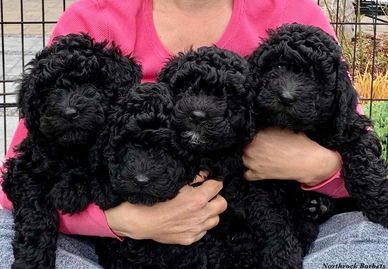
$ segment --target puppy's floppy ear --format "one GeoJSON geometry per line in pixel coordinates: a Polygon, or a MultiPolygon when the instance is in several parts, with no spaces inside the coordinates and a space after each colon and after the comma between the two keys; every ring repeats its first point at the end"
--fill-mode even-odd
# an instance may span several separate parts
{"type": "Polygon", "coordinates": [[[46,105],[45,98],[54,84],[56,79],[61,76],[66,68],[66,54],[57,54],[59,51],[58,47],[55,42],[52,46],[45,48],[36,54],[34,58],[26,65],[26,68],[22,75],[22,77],[19,81],[17,101],[21,117],[25,119],[25,124],[29,132],[32,133],[38,132],[40,119],[40,109],[46,105]]]}
{"type": "Polygon", "coordinates": [[[274,61],[272,56],[274,52],[273,51],[273,47],[269,45],[265,39],[262,44],[250,55],[247,58],[248,63],[249,67],[249,73],[247,77],[247,87],[251,88],[256,94],[261,90],[259,89],[261,80],[261,76],[262,76],[266,65],[274,61]]]}
{"type": "Polygon", "coordinates": [[[365,116],[358,114],[356,109],[358,102],[358,94],[353,86],[349,76],[347,65],[345,61],[341,60],[338,66],[336,75],[335,92],[335,112],[334,116],[335,132],[338,136],[350,139],[357,135],[361,132],[367,132],[367,128],[371,125],[370,120],[365,116]]]}
{"type": "Polygon", "coordinates": [[[21,118],[25,120],[26,127],[30,133],[36,133],[39,128],[40,115],[39,110],[34,106],[38,105],[39,101],[35,96],[39,94],[39,90],[37,80],[32,74],[24,74],[22,79],[20,80],[20,84],[18,90],[17,103],[21,118]]]}

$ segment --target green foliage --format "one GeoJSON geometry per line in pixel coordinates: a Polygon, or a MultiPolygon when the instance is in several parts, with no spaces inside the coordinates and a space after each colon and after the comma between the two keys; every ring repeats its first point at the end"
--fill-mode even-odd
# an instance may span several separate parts
{"type": "Polygon", "coordinates": [[[372,104],[372,110],[371,107],[370,102],[366,102],[363,106],[364,111],[366,115],[370,116],[374,124],[374,130],[377,134],[381,140],[383,151],[383,156],[387,161],[388,159],[388,101],[373,101],[372,104]],[[372,113],[369,112],[371,111],[372,113]]]}

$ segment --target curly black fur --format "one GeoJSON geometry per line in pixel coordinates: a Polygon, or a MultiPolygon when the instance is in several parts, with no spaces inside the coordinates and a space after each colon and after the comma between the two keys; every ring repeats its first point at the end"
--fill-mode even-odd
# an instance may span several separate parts
{"type": "MultiPolygon", "coordinates": [[[[224,180],[224,188],[222,195],[228,200],[229,208],[226,213],[222,215],[221,222],[217,227],[209,231],[203,239],[187,247],[162,245],[149,241],[137,242],[131,239],[121,243],[113,240],[109,245],[103,241],[98,247],[102,263],[108,268],[301,268],[302,249],[295,235],[292,224],[288,223],[291,214],[284,206],[284,197],[273,191],[272,185],[258,188],[242,179],[243,167],[241,160],[242,149],[245,143],[250,140],[254,133],[252,104],[254,96],[249,89],[244,87],[248,71],[247,62],[236,54],[213,47],[205,47],[178,56],[172,59],[160,73],[159,82],[167,83],[172,93],[174,106],[168,112],[171,116],[171,129],[175,132],[176,146],[187,150],[179,153],[183,154],[186,167],[194,167],[194,171],[201,169],[209,170],[212,176],[224,180]]],[[[130,188],[139,192],[133,171],[137,164],[128,164],[130,168],[118,169],[124,172],[125,177],[132,178],[130,188]]],[[[152,184],[150,190],[155,194],[153,187],[160,189],[159,196],[164,191],[158,186],[152,184]]],[[[144,158],[150,158],[152,163],[155,156],[143,154],[144,158]]],[[[122,153],[118,155],[121,162],[126,155],[122,153]]],[[[120,134],[123,129],[122,123],[116,133],[120,134]]],[[[142,199],[135,195],[135,200],[148,203],[142,199]]],[[[170,160],[166,157],[172,146],[168,151],[163,153],[165,160],[170,160]]],[[[123,172],[118,177],[120,186],[124,185],[120,179],[123,172]]],[[[120,150],[121,142],[116,144],[116,149],[120,150]]],[[[118,135],[118,140],[123,141],[124,136],[118,135]]],[[[186,175],[185,179],[191,179],[193,175],[186,175]]],[[[147,193],[147,187],[143,187],[142,192],[147,193]]],[[[132,157],[133,161],[143,162],[132,157]]],[[[155,165],[155,172],[160,173],[155,165]]]]}
{"type": "Polygon", "coordinates": [[[269,32],[269,38],[252,54],[248,60],[251,66],[251,84],[257,91],[257,102],[259,109],[259,128],[274,126],[305,132],[309,137],[323,146],[337,151],[342,155],[344,166],[342,172],[348,192],[358,206],[370,220],[388,227],[388,192],[387,165],[381,157],[380,144],[374,132],[369,130],[371,123],[367,116],[360,115],[356,112],[357,94],[349,78],[347,65],[344,61],[340,47],[332,37],[317,27],[290,24],[269,32]]]}
{"type": "Polygon", "coordinates": [[[123,56],[118,48],[105,42],[98,43],[85,34],[71,34],[56,38],[52,45],[43,49],[28,65],[28,69],[23,75],[20,86],[18,106],[28,131],[28,137],[18,146],[16,157],[8,160],[3,178],[3,189],[13,204],[15,220],[15,237],[13,243],[15,261],[11,268],[43,268],[55,268],[55,254],[58,225],[57,209],[67,214],[82,211],[94,196],[90,181],[89,151],[96,141],[98,134],[102,131],[112,107],[120,95],[119,89],[140,82],[141,68],[131,58],[123,56]]]}
{"type": "Polygon", "coordinates": [[[189,176],[194,177],[193,172],[187,171],[181,148],[176,144],[175,133],[170,129],[173,101],[169,89],[162,83],[145,83],[131,89],[126,97],[120,100],[117,111],[113,112],[109,132],[110,138],[108,146],[105,150],[105,157],[108,161],[110,180],[114,189],[126,200],[132,203],[149,205],[175,197],[179,189],[186,184],[189,176]]]}
{"type": "Polygon", "coordinates": [[[246,61],[233,53],[213,47],[205,47],[176,56],[163,69],[158,78],[160,84],[149,84],[134,88],[120,104],[118,111],[110,121],[108,147],[103,151],[107,158],[112,185],[122,198],[133,203],[150,204],[174,197],[180,187],[187,183],[200,168],[210,170],[211,176],[224,180],[223,196],[228,200],[229,209],[221,216],[221,222],[217,227],[209,231],[203,239],[187,247],[162,245],[152,241],[138,241],[127,239],[122,242],[110,239],[97,239],[97,250],[104,268],[302,268],[302,257],[317,234],[317,224],[309,219],[321,218],[330,206],[324,198],[317,194],[309,192],[303,193],[297,183],[283,183],[267,181],[262,183],[250,183],[242,179],[243,167],[241,160],[242,148],[252,137],[255,131],[253,119],[255,117],[253,88],[247,86],[248,67],[246,61]]]}
{"type": "MultiPolygon", "coordinates": [[[[285,206],[289,201],[282,188],[276,187],[271,183],[256,184],[242,180],[244,168],[241,161],[243,146],[251,139],[255,132],[255,125],[252,119],[257,117],[254,107],[255,94],[253,88],[246,87],[248,74],[247,63],[236,54],[213,47],[200,49],[196,52],[191,51],[174,59],[164,68],[159,76],[159,80],[169,84],[175,97],[175,105],[172,117],[172,127],[177,133],[180,145],[191,150],[189,154],[198,164],[200,168],[209,170],[212,177],[224,180],[224,188],[221,194],[228,200],[228,210],[222,215],[220,224],[209,233],[209,237],[215,237],[222,241],[223,249],[217,252],[221,255],[227,253],[218,264],[222,268],[301,268],[303,254],[316,236],[317,231],[309,219],[298,219],[304,213],[297,206],[302,206],[307,197],[300,197],[298,203],[294,202],[294,206],[289,209],[285,206]]],[[[295,183],[288,187],[288,193],[297,193],[300,187],[295,183]]],[[[216,264],[209,263],[207,267],[212,268],[216,264]]],[[[311,199],[316,199],[315,195],[311,194],[311,199]]],[[[210,243],[207,248],[213,249],[210,243]]]]}
{"type": "Polygon", "coordinates": [[[173,113],[172,126],[177,131],[181,144],[196,152],[218,152],[223,149],[229,149],[234,146],[248,141],[253,133],[251,118],[251,109],[253,94],[244,87],[247,71],[247,65],[244,59],[231,52],[213,47],[204,47],[194,51],[189,51],[184,54],[182,53],[172,59],[161,72],[159,76],[159,81],[168,83],[172,90],[175,98],[175,105],[173,113]]]}
{"type": "MultiPolygon", "coordinates": [[[[172,119],[172,128],[176,130],[182,146],[191,150],[189,153],[199,168],[210,170],[212,177],[224,180],[224,188],[221,194],[227,199],[229,208],[221,217],[221,223],[209,233],[210,238],[215,237],[222,242],[223,250],[218,251],[219,255],[227,253],[220,264],[210,262],[207,266],[211,268],[216,264],[224,268],[301,268],[302,256],[316,236],[317,228],[308,218],[298,218],[304,214],[303,208],[305,201],[319,200],[314,193],[289,200],[292,196],[285,195],[284,189],[271,183],[250,183],[242,179],[244,168],[241,161],[242,147],[250,140],[255,132],[255,125],[252,119],[257,117],[254,107],[254,89],[247,86],[247,63],[233,53],[215,48],[203,48],[195,52],[189,52],[174,59],[162,70],[159,80],[169,83],[176,99],[172,119]],[[292,201],[294,206],[288,209],[285,205],[292,201]]],[[[297,183],[288,185],[288,193],[300,192],[297,183]]],[[[318,204],[309,208],[319,208],[318,204]]],[[[213,249],[210,243],[209,250],[213,249]]]]}
{"type": "MultiPolygon", "coordinates": [[[[247,63],[240,57],[230,52],[213,47],[206,47],[177,56],[168,63],[159,76],[159,81],[166,83],[171,90],[173,106],[170,105],[169,98],[171,94],[153,85],[144,95],[141,87],[136,88],[122,104],[121,109],[110,122],[115,122],[109,132],[111,139],[107,150],[112,184],[125,199],[135,203],[151,204],[159,200],[174,197],[178,189],[188,182],[199,169],[208,169],[214,177],[224,179],[224,190],[222,194],[229,201],[229,209],[222,217],[220,225],[213,229],[200,241],[190,246],[168,246],[149,241],[140,242],[127,239],[122,243],[115,240],[103,239],[98,240],[97,247],[101,263],[107,268],[301,268],[302,248],[294,232],[294,226],[290,223],[291,214],[284,206],[287,202],[280,191],[275,192],[272,185],[264,185],[259,188],[252,184],[242,180],[243,169],[241,155],[243,145],[250,140],[254,133],[253,116],[253,94],[245,85],[248,72],[247,63]],[[165,176],[170,165],[176,173],[165,176]],[[170,134],[172,128],[173,132],[166,141],[166,134],[170,134]],[[166,185],[172,192],[165,192],[166,185]],[[152,88],[160,91],[159,96],[152,88]],[[176,147],[179,153],[174,156],[176,147]]],[[[302,228],[309,231],[304,234],[312,234],[310,226],[302,228]]]]}
{"type": "MultiPolygon", "coordinates": [[[[253,96],[243,87],[248,69],[245,60],[231,53],[213,47],[200,49],[196,52],[190,51],[172,59],[162,71],[159,77],[159,83],[139,86],[131,91],[128,99],[122,102],[121,110],[115,116],[113,127],[109,131],[111,139],[107,150],[112,184],[123,197],[133,203],[150,204],[174,197],[182,186],[189,183],[199,169],[205,167],[211,170],[213,175],[228,177],[227,166],[236,167],[238,160],[236,151],[248,138],[248,129],[251,124],[250,112],[246,108],[252,101],[253,96]],[[224,155],[225,161],[219,162],[220,154],[224,155]]],[[[163,245],[152,241],[138,241],[126,239],[122,244],[114,240],[100,239],[97,245],[101,263],[107,268],[226,268],[222,262],[228,252],[224,248],[223,239],[216,233],[207,235],[199,242],[187,247],[163,245]]]]}
{"type": "MultiPolygon", "coordinates": [[[[109,171],[112,189],[123,199],[132,203],[150,205],[175,197],[181,187],[189,183],[194,177],[196,172],[193,167],[185,157],[185,153],[176,142],[176,134],[170,129],[171,121],[171,114],[173,107],[173,100],[168,87],[162,83],[145,83],[131,89],[125,97],[121,99],[116,110],[110,118],[110,123],[107,129],[108,143],[102,143],[104,159],[107,159],[106,167],[109,171]]],[[[107,238],[97,238],[96,243],[96,249],[99,256],[100,263],[106,268],[201,268],[199,254],[205,251],[199,251],[205,247],[198,245],[193,249],[177,246],[160,244],[151,240],[140,241],[126,238],[123,242],[107,238]],[[183,263],[176,263],[179,258],[183,263]]]]}

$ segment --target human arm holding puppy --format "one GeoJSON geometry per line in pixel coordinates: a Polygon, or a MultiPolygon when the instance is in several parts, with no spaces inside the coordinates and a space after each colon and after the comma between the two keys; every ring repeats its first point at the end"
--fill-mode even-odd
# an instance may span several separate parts
{"type": "Polygon", "coordinates": [[[189,245],[197,241],[205,235],[206,231],[217,225],[219,221],[219,216],[226,208],[227,203],[218,193],[222,187],[222,183],[214,180],[207,180],[200,186],[195,188],[190,186],[183,187],[174,199],[151,206],[134,205],[129,203],[124,203],[105,212],[109,226],[118,235],[135,239],[151,239],[160,243],[173,244],[189,245]]]}
{"type": "MultiPolygon", "coordinates": [[[[340,157],[337,153],[321,146],[307,137],[304,133],[296,133],[288,129],[268,128],[258,132],[250,144],[245,147],[243,158],[243,162],[247,169],[244,176],[248,180],[252,181],[256,180],[271,179],[288,180],[292,179],[310,187],[319,185],[331,178],[340,170],[342,166],[340,157]]],[[[342,194],[346,197],[346,192],[342,194]]]]}

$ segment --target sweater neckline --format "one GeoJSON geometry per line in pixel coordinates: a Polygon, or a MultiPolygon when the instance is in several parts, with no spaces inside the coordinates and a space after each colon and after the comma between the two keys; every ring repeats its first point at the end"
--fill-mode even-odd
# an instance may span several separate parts
{"type": "MultiPolygon", "coordinates": [[[[170,58],[175,55],[169,51],[160,39],[157,33],[152,12],[153,8],[153,0],[145,0],[145,5],[144,5],[146,17],[146,26],[148,34],[154,48],[158,53],[158,54],[164,58],[170,58]]],[[[224,48],[234,36],[238,29],[242,7],[244,0],[233,0],[232,14],[226,27],[223,33],[215,43],[214,43],[217,47],[224,48]]]]}

